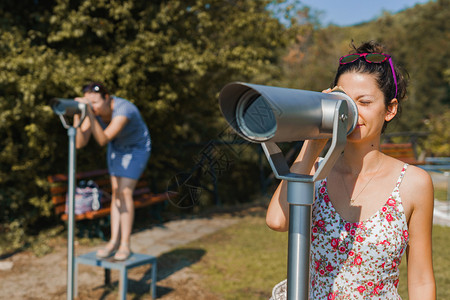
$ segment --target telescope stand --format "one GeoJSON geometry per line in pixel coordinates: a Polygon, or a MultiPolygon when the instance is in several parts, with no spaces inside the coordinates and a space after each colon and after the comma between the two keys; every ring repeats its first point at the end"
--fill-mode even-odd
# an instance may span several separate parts
{"type": "Polygon", "coordinates": [[[309,279],[310,256],[312,206],[314,202],[314,182],[325,178],[341,154],[345,146],[347,137],[348,107],[345,101],[341,100],[336,103],[334,110],[333,125],[333,131],[331,145],[315,174],[309,175],[291,173],[281,150],[274,142],[266,142],[261,144],[270,165],[276,178],[287,181],[287,200],[289,204],[288,267],[287,274],[287,300],[308,300],[309,294],[309,279]]]}
{"type": "Polygon", "coordinates": [[[287,187],[288,191],[287,200],[289,204],[289,220],[288,259],[288,278],[287,291],[288,299],[308,299],[309,283],[310,239],[312,206],[314,199],[314,182],[304,182],[288,181],[287,187]]]}
{"type": "Polygon", "coordinates": [[[75,207],[74,203],[75,199],[75,185],[76,177],[75,179],[76,169],[76,130],[82,123],[86,115],[86,106],[81,104],[80,112],[81,114],[79,124],[75,127],[68,124],[67,118],[64,114],[64,112],[55,111],[59,116],[64,128],[67,129],[69,150],[68,169],[68,232],[67,257],[68,261],[67,278],[67,300],[72,300],[74,293],[74,239],[75,217],[74,211],[75,207]]]}
{"type": "Polygon", "coordinates": [[[69,203],[68,212],[68,250],[67,254],[68,258],[67,288],[67,300],[73,300],[74,282],[74,235],[75,219],[74,208],[75,195],[76,153],[75,141],[76,133],[76,129],[71,126],[68,128],[69,146],[69,153],[68,176],[68,199],[69,203]]]}

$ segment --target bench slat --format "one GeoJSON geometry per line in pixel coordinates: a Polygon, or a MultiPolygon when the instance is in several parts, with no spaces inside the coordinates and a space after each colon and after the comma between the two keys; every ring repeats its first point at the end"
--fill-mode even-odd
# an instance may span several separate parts
{"type": "Polygon", "coordinates": [[[403,143],[395,144],[388,143],[384,144],[380,144],[380,150],[385,154],[400,160],[406,163],[414,165],[419,165],[424,164],[426,163],[422,161],[418,161],[415,156],[414,148],[412,143],[403,143]]]}
{"type": "MultiPolygon", "coordinates": [[[[109,174],[107,169],[99,169],[101,170],[96,170],[76,173],[76,179],[91,179],[91,177],[97,177],[107,175],[109,174]]],[[[51,183],[62,182],[68,181],[68,177],[67,174],[54,174],[56,175],[51,175],[47,177],[49,182],[51,183]]]]}
{"type": "MultiPolygon", "coordinates": [[[[148,195],[144,197],[134,200],[134,208],[140,208],[155,204],[167,200],[168,196],[167,193],[163,193],[157,194],[148,195]]],[[[75,220],[87,219],[94,219],[109,216],[110,212],[110,207],[104,207],[96,211],[90,211],[80,215],[76,215],[75,220]]],[[[62,217],[63,220],[67,221],[69,215],[65,214],[62,217]]]]}

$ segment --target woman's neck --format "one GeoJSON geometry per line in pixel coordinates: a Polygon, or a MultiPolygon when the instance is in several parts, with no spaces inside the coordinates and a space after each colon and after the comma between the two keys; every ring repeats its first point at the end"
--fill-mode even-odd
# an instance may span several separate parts
{"type": "Polygon", "coordinates": [[[357,175],[361,173],[364,174],[369,173],[373,171],[378,167],[383,155],[379,150],[379,142],[377,143],[366,143],[364,144],[348,143],[345,148],[343,153],[336,163],[336,170],[341,173],[352,174],[357,175]]]}

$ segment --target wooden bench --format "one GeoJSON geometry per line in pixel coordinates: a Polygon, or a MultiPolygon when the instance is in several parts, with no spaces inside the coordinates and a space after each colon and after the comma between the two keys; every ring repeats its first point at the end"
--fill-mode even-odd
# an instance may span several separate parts
{"type": "MultiPolygon", "coordinates": [[[[80,172],[76,174],[76,182],[83,180],[93,180],[99,187],[102,193],[101,204],[101,208],[97,210],[89,211],[82,214],[75,215],[75,221],[89,220],[93,220],[109,216],[110,215],[111,197],[111,188],[110,177],[107,169],[102,169],[100,170],[96,170],[84,172],[80,172]]],[[[46,178],[50,184],[50,192],[55,214],[61,218],[61,220],[66,221],[68,220],[68,214],[65,213],[66,201],[66,196],[68,188],[68,176],[65,174],[56,174],[54,175],[50,175],[46,178]]],[[[156,194],[151,192],[148,182],[145,179],[141,178],[138,182],[134,191],[133,197],[135,209],[149,206],[166,201],[168,198],[168,193],[160,193],[156,194]]]]}
{"type": "Polygon", "coordinates": [[[412,143],[397,143],[399,144],[391,143],[384,143],[383,145],[382,143],[380,148],[383,153],[390,156],[398,159],[406,163],[414,165],[421,165],[427,163],[424,161],[420,161],[416,158],[416,154],[412,143]]]}

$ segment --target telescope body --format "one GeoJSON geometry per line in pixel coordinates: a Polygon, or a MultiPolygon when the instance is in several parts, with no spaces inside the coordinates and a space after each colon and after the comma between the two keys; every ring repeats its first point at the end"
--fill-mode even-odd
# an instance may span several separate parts
{"type": "Polygon", "coordinates": [[[342,91],[334,91],[330,93],[325,93],[244,83],[236,82],[226,85],[221,91],[219,97],[219,104],[222,112],[229,125],[241,136],[248,141],[257,143],[270,142],[286,142],[313,139],[332,138],[334,113],[337,102],[341,100],[346,102],[348,107],[348,121],[347,134],[351,133],[357,124],[358,114],[356,103],[342,91]]]}
{"type": "Polygon", "coordinates": [[[80,114],[85,110],[86,104],[78,102],[72,99],[58,98],[54,98],[50,100],[50,105],[55,113],[59,115],[64,115],[70,117],[71,117],[76,114],[80,114]]]}

